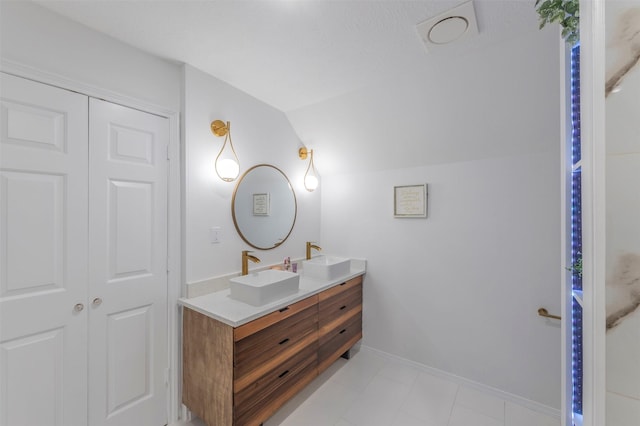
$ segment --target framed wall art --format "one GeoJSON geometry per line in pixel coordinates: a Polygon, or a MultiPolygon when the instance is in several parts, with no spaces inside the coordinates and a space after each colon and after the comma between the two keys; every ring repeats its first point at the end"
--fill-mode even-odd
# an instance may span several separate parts
{"type": "Polygon", "coordinates": [[[399,218],[426,218],[427,214],[427,184],[419,184],[417,185],[394,186],[394,217],[399,218]]]}

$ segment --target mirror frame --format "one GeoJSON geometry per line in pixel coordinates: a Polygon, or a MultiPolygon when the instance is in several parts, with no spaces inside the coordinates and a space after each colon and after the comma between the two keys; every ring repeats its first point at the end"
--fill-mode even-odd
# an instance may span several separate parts
{"type": "Polygon", "coordinates": [[[291,182],[285,173],[277,167],[270,164],[262,163],[253,166],[244,172],[238,181],[234,189],[231,204],[231,211],[234,225],[238,234],[244,242],[254,248],[261,250],[268,250],[276,248],[286,241],[291,234],[295,225],[297,217],[297,198],[291,182]],[[243,180],[250,172],[259,167],[269,167],[274,169],[283,176],[290,188],[293,196],[294,206],[294,214],[290,229],[285,237],[274,245],[270,247],[260,247],[249,241],[247,237],[241,231],[238,224],[235,211],[235,203],[238,190],[243,180]]]}

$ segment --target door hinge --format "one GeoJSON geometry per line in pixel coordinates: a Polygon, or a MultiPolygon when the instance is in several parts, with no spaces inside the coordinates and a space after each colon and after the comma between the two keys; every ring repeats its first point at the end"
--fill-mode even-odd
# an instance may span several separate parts
{"type": "Polygon", "coordinates": [[[168,143],[166,146],[166,156],[167,160],[170,160],[170,151],[168,143]]]}
{"type": "Polygon", "coordinates": [[[170,368],[166,368],[165,371],[165,385],[168,386],[170,385],[170,368]]]}

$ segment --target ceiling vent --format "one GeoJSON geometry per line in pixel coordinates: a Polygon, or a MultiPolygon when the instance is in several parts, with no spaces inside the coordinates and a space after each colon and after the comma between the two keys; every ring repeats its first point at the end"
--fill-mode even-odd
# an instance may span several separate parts
{"type": "Polygon", "coordinates": [[[442,14],[417,24],[416,28],[418,33],[428,50],[439,48],[443,46],[469,38],[478,34],[478,30],[474,7],[472,0],[465,3],[442,14]]]}

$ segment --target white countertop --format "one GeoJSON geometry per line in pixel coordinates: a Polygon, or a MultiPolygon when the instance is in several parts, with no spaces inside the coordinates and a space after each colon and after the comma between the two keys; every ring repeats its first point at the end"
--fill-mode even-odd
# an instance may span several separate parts
{"type": "Polygon", "coordinates": [[[178,303],[183,306],[220,321],[231,326],[236,327],[320,292],[328,288],[363,274],[366,272],[366,260],[351,259],[350,273],[331,281],[318,280],[307,277],[301,272],[298,292],[275,302],[256,307],[231,298],[229,289],[222,290],[191,298],[179,298],[178,303]]]}

